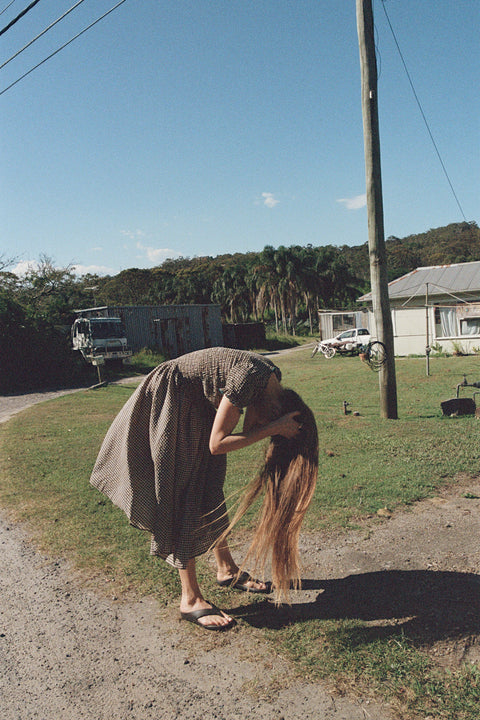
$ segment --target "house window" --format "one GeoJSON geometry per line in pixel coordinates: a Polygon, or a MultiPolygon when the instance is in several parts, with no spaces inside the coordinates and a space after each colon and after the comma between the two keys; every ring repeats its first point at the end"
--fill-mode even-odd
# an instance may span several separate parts
{"type": "Polygon", "coordinates": [[[436,317],[436,325],[437,323],[437,309],[439,314],[441,334],[438,337],[458,337],[459,335],[458,321],[455,307],[441,307],[435,309],[436,317]]]}
{"type": "MultiPolygon", "coordinates": [[[[463,317],[458,311],[458,307],[435,307],[435,320],[437,337],[455,337],[480,335],[480,315],[463,317]]],[[[477,307],[474,311],[478,312],[477,307]]]]}
{"type": "Polygon", "coordinates": [[[332,319],[333,323],[333,328],[334,334],[338,333],[346,328],[355,326],[355,316],[352,314],[343,314],[339,313],[333,315],[332,319]]]}
{"type": "Polygon", "coordinates": [[[461,335],[480,335],[480,317],[470,317],[468,318],[464,318],[460,320],[460,327],[461,335]]]}

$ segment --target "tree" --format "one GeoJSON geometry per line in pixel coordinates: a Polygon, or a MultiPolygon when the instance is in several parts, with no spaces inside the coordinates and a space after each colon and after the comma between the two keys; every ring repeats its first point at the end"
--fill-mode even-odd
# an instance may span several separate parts
{"type": "Polygon", "coordinates": [[[145,300],[149,293],[152,270],[132,268],[121,272],[116,276],[108,278],[100,287],[99,296],[103,304],[140,305],[145,304],[145,300]]]}
{"type": "Polygon", "coordinates": [[[266,310],[269,306],[273,310],[275,321],[276,332],[279,332],[279,304],[278,281],[275,259],[275,249],[271,246],[265,246],[264,250],[257,256],[256,260],[252,263],[251,272],[254,276],[258,294],[257,299],[257,305],[263,318],[266,310]]]}
{"type": "Polygon", "coordinates": [[[29,268],[23,277],[19,279],[16,292],[16,299],[26,310],[30,317],[41,318],[54,325],[63,325],[70,324],[73,309],[83,300],[81,289],[81,285],[75,276],[70,266],[57,268],[50,257],[42,255],[37,265],[29,268]]]}
{"type": "Polygon", "coordinates": [[[81,375],[67,337],[46,320],[40,317],[34,317],[7,293],[0,291],[0,393],[25,391],[55,385],[75,382],[81,375]]]}
{"type": "Polygon", "coordinates": [[[225,310],[230,322],[234,323],[247,320],[249,315],[250,310],[249,295],[245,279],[247,272],[245,266],[239,264],[232,267],[226,268],[218,279],[214,282],[212,294],[212,299],[220,304],[225,310]]]}
{"type": "Polygon", "coordinates": [[[6,271],[0,271],[0,290],[10,294],[10,295],[15,296],[17,293],[20,286],[20,281],[18,276],[14,273],[6,271]]]}
{"type": "Polygon", "coordinates": [[[313,318],[319,311],[318,300],[321,287],[321,277],[318,271],[318,267],[319,253],[310,245],[301,249],[300,256],[302,271],[301,282],[302,290],[305,302],[305,307],[309,322],[310,334],[314,333],[313,322],[313,318]]]}

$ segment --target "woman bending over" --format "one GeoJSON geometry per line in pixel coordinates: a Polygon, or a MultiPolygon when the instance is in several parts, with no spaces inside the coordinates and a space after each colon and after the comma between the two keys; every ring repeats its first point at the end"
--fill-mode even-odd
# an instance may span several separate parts
{"type": "Polygon", "coordinates": [[[159,556],[179,571],[182,589],[180,608],[182,618],[214,631],[233,627],[234,619],[205,600],[197,582],[195,558],[213,547],[219,584],[253,592],[269,592],[271,586],[241,573],[229,550],[226,536],[259,494],[264,493],[261,515],[252,543],[245,559],[262,568],[271,554],[273,582],[278,601],[288,597],[289,586],[299,584],[298,538],[302,521],[314,491],[318,470],[318,440],[314,416],[296,393],[282,388],[280,370],[269,360],[254,353],[225,348],[208,348],[161,364],[146,377],[118,414],[105,437],[90,482],[124,511],[132,525],[151,533],[151,554],[159,556]],[[223,491],[227,453],[245,447],[271,437],[262,471],[247,487],[233,521],[229,524],[223,491]],[[245,414],[242,431],[234,432],[244,408],[245,414]]]}

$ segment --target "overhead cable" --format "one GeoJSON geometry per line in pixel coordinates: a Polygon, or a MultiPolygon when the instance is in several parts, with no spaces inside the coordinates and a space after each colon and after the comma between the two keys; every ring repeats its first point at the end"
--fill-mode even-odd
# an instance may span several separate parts
{"type": "Polygon", "coordinates": [[[8,30],[22,18],[26,14],[41,0],[33,0],[27,8],[26,8],[9,23],[4,28],[0,30],[0,36],[8,30]]]}
{"type": "Polygon", "coordinates": [[[7,60],[2,64],[0,66],[0,70],[6,66],[10,61],[14,59],[25,50],[29,47],[37,40],[45,34],[52,28],[62,20],[70,13],[79,5],[85,1],[83,0],[78,0],[78,2],[74,5],[56,20],[53,22],[39,34],[7,60]]]}
{"type": "Polygon", "coordinates": [[[385,7],[385,0],[382,0],[382,6],[384,10],[387,21],[391,31],[398,51],[417,104],[419,108],[426,127],[434,147],[442,168],[461,214],[465,222],[467,222],[464,212],[456,194],[449,176],[429,126],[428,122],[417,94],[412,80],[402,53],[397,39],[385,7]]]}
{"type": "Polygon", "coordinates": [[[15,0],[11,0],[4,9],[0,11],[0,15],[1,15],[12,5],[15,0]]]}
{"type": "Polygon", "coordinates": [[[52,53],[37,64],[24,74],[1,91],[0,92],[0,96],[5,93],[38,68],[60,52],[86,32],[89,30],[123,4],[127,0],[121,0],[119,2],[89,25],[52,53]]]}

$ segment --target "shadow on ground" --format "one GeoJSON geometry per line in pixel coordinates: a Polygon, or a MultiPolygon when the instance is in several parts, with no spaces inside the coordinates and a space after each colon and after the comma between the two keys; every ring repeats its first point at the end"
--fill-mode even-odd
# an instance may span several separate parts
{"type": "MultiPolygon", "coordinates": [[[[302,584],[303,590],[320,590],[315,601],[276,608],[272,602],[264,601],[232,609],[228,611],[254,627],[275,629],[310,620],[354,619],[368,622],[368,627],[362,630],[362,641],[399,634],[399,624],[403,633],[414,640],[417,645],[431,645],[439,641],[452,640],[480,633],[480,576],[470,573],[430,571],[397,571],[393,570],[351,575],[341,579],[325,580],[304,580],[302,584]]],[[[352,627],[352,642],[357,631],[352,627]]]]}

